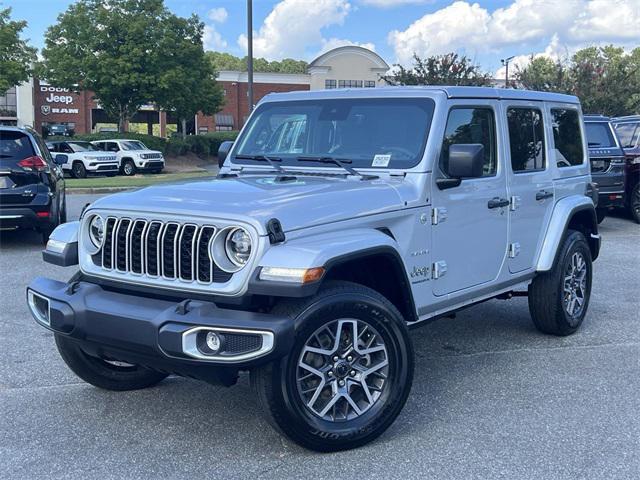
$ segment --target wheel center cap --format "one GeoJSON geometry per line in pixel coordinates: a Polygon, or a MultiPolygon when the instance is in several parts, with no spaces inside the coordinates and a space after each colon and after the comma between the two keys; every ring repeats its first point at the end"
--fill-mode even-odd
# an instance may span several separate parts
{"type": "Polygon", "coordinates": [[[345,361],[344,360],[337,362],[334,366],[334,371],[337,377],[342,378],[346,377],[348,374],[350,370],[350,365],[345,361]]]}

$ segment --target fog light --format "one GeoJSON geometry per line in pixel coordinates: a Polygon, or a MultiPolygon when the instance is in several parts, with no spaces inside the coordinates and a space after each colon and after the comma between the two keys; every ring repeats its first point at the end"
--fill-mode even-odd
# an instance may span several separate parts
{"type": "Polygon", "coordinates": [[[221,340],[218,334],[212,331],[208,331],[206,335],[205,342],[207,347],[211,352],[209,353],[216,353],[220,350],[221,344],[221,340]]]}

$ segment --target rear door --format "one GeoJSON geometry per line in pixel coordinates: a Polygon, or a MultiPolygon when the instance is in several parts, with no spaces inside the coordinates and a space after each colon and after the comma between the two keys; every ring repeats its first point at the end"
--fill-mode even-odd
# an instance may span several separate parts
{"type": "Polygon", "coordinates": [[[467,100],[451,101],[438,165],[434,170],[434,179],[445,177],[449,146],[456,144],[483,144],[485,159],[482,177],[463,179],[459,186],[442,190],[435,183],[432,187],[432,203],[435,211],[432,217],[432,242],[434,267],[432,288],[435,295],[440,296],[489,283],[497,278],[504,263],[508,231],[508,205],[504,206],[503,202],[507,202],[506,176],[504,171],[496,119],[499,113],[497,101],[477,99],[471,103],[467,100]]]}
{"type": "Polygon", "coordinates": [[[35,156],[36,152],[28,135],[18,130],[0,130],[0,207],[12,205],[27,204],[33,200],[41,180],[41,173],[35,170],[26,169],[19,165],[21,161],[35,156]]]}
{"type": "Polygon", "coordinates": [[[507,141],[510,199],[510,230],[508,252],[508,264],[510,273],[518,273],[533,267],[533,263],[551,215],[554,203],[554,189],[548,151],[549,140],[546,131],[544,104],[538,102],[504,102],[507,128],[506,135],[507,141]]]}

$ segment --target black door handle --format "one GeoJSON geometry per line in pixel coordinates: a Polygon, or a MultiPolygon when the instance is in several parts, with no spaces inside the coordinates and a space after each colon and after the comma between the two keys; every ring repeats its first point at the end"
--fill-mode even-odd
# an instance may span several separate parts
{"type": "Polygon", "coordinates": [[[536,197],[535,197],[537,201],[543,200],[547,198],[550,198],[554,196],[553,192],[545,191],[546,190],[541,190],[536,193],[536,197]]]}
{"type": "Polygon", "coordinates": [[[499,208],[509,206],[510,202],[508,199],[504,198],[494,197],[494,198],[488,201],[488,208],[491,209],[499,208]]]}

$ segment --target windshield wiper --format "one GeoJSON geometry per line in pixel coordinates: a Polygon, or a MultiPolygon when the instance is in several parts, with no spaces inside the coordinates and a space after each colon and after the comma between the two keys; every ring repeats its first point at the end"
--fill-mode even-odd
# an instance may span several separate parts
{"type": "Polygon", "coordinates": [[[380,177],[373,175],[366,175],[361,173],[357,171],[348,164],[353,163],[352,160],[344,159],[339,159],[335,157],[325,156],[299,156],[296,160],[303,162],[313,162],[329,164],[333,164],[338,166],[342,168],[346,171],[351,175],[361,177],[362,180],[367,180],[376,179],[380,177]]]}
{"type": "Polygon", "coordinates": [[[281,158],[268,156],[262,154],[256,155],[238,154],[233,157],[237,159],[258,161],[267,162],[275,171],[276,169],[277,175],[275,181],[277,182],[281,182],[297,180],[296,176],[288,175],[287,176],[288,172],[275,162],[280,162],[283,160],[281,158]]]}

